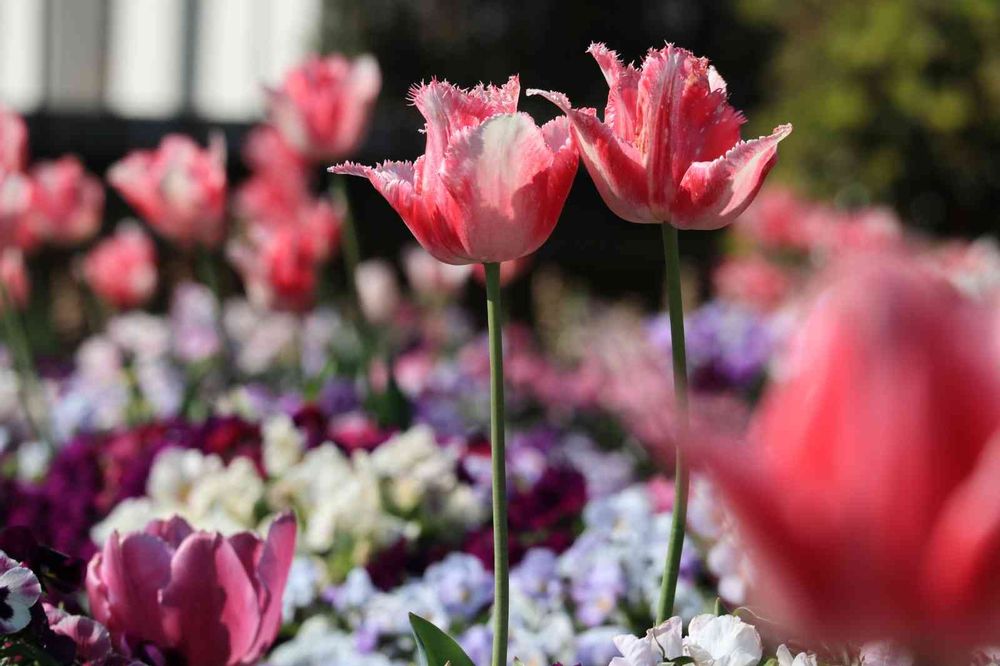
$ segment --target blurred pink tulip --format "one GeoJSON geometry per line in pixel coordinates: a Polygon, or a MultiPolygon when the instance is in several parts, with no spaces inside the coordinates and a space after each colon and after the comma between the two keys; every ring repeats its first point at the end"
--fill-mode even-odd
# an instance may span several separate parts
{"type": "Polygon", "coordinates": [[[289,72],[279,88],[270,93],[270,120],[290,145],[303,155],[315,160],[329,160],[340,159],[352,153],[360,143],[368,124],[372,109],[381,87],[381,74],[376,60],[371,55],[363,55],[352,61],[339,53],[325,57],[314,56],[297,68],[289,72]]]}
{"type": "Polygon", "coordinates": [[[2,286],[4,298],[0,305],[0,310],[7,305],[8,301],[13,301],[14,308],[22,308],[26,306],[30,297],[30,284],[22,252],[16,248],[8,247],[0,251],[0,282],[2,286]]]}
{"type": "Polygon", "coordinates": [[[28,148],[28,131],[24,120],[14,111],[0,105],[0,173],[7,171],[18,172],[22,171],[26,168],[28,148]]]}
{"type": "Polygon", "coordinates": [[[137,224],[121,223],[114,234],[100,241],[84,258],[82,265],[82,275],[92,291],[100,298],[117,308],[131,308],[142,304],[149,300],[157,287],[156,251],[152,240],[137,224]]]}
{"type": "Polygon", "coordinates": [[[165,238],[188,249],[196,245],[217,246],[223,239],[226,190],[225,148],[221,138],[213,138],[208,149],[203,149],[190,138],[182,135],[167,135],[156,150],[139,150],[133,152],[112,166],[108,173],[108,180],[151,227],[165,238]]]}
{"type": "Polygon", "coordinates": [[[782,304],[792,289],[793,283],[791,278],[781,267],[759,256],[729,258],[716,268],[713,277],[713,282],[717,296],[746,305],[758,310],[765,311],[773,310],[782,304]]]}
{"type": "Polygon", "coordinates": [[[292,146],[281,132],[271,124],[262,124],[249,131],[243,146],[243,158],[248,167],[258,173],[266,173],[281,177],[290,177],[297,180],[305,179],[309,166],[303,155],[292,146]]]}
{"type": "Polygon", "coordinates": [[[610,88],[603,123],[591,109],[573,109],[564,93],[530,90],[527,94],[540,94],[561,108],[570,120],[582,159],[604,201],[613,212],[627,221],[643,223],[667,222],[680,229],[716,229],[728,225],[750,204],[777,158],[777,144],[791,132],[791,125],[781,125],[769,136],[750,141],[740,141],[740,127],[745,121],[741,113],[729,105],[725,82],[707,61],[671,44],[648,52],[640,69],[622,64],[616,53],[595,42],[588,50],[598,63],[610,88]]]}
{"type": "Polygon", "coordinates": [[[357,266],[355,280],[360,308],[368,321],[378,325],[389,324],[398,311],[401,304],[401,297],[398,282],[395,271],[391,264],[383,260],[377,259],[371,259],[362,262],[357,266]]]}
{"type": "Polygon", "coordinates": [[[203,666],[242,666],[256,663],[277,637],[281,622],[282,598],[295,548],[296,528],[294,517],[287,513],[273,522],[265,541],[247,532],[227,538],[217,533],[195,531],[182,518],[151,522],[143,532],[121,536],[115,531],[88,565],[86,585],[93,616],[107,627],[119,649],[125,652],[146,641],[165,651],[178,652],[188,664],[203,666]]]}
{"type": "Polygon", "coordinates": [[[323,246],[307,227],[288,225],[270,229],[251,227],[245,237],[231,241],[228,247],[228,258],[243,277],[249,297],[257,306],[283,310],[304,311],[313,305],[318,278],[318,270],[324,256],[319,253],[323,246]]]}
{"type": "Polygon", "coordinates": [[[456,265],[443,263],[418,246],[410,246],[404,250],[402,258],[403,267],[408,281],[414,292],[426,298],[434,300],[451,297],[460,291],[467,281],[471,273],[471,267],[467,265],[456,265]]]}
{"type": "Polygon", "coordinates": [[[41,241],[38,225],[34,223],[31,212],[37,186],[27,174],[19,172],[5,172],[0,169],[0,247],[15,247],[29,252],[37,247],[41,241]]]}
{"type": "Polygon", "coordinates": [[[460,264],[509,261],[532,253],[547,240],[557,222],[577,168],[577,155],[565,118],[556,119],[539,128],[528,114],[516,112],[520,88],[516,75],[502,87],[480,85],[468,91],[438,80],[415,86],[410,95],[425,119],[426,151],[416,162],[386,162],[372,168],[347,162],[329,169],[333,172],[367,177],[399,214],[419,243],[436,258],[449,264],[460,264]]]}
{"type": "Polygon", "coordinates": [[[995,564],[1000,554],[1000,360],[988,342],[996,332],[990,310],[961,296],[944,279],[904,259],[886,255],[841,265],[794,340],[783,379],[770,389],[753,425],[750,447],[708,447],[705,457],[730,506],[759,576],[755,584],[766,613],[786,622],[802,637],[843,641],[895,640],[934,663],[955,663],[972,647],[1000,641],[1000,583],[995,564]]]}
{"type": "Polygon", "coordinates": [[[100,180],[86,172],[79,160],[72,156],[65,156],[57,160],[37,163],[32,169],[31,174],[34,184],[30,217],[37,230],[35,234],[46,241],[65,246],[75,245],[94,237],[101,225],[104,207],[104,190],[100,180]]]}

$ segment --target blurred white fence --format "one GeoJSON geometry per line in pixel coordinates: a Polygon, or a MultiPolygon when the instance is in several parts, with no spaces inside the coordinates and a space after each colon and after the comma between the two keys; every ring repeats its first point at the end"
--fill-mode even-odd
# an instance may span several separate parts
{"type": "Polygon", "coordinates": [[[0,0],[0,102],[24,111],[110,112],[132,118],[164,118],[188,111],[207,119],[237,121],[254,119],[261,113],[264,97],[262,85],[277,82],[282,72],[318,46],[322,0],[0,0]]]}

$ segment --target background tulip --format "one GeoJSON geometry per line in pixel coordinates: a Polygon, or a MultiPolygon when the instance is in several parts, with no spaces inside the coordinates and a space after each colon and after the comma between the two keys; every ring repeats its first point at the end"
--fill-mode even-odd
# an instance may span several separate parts
{"type": "Polygon", "coordinates": [[[620,217],[631,222],[652,223],[668,222],[681,229],[715,229],[727,225],[750,204],[777,158],[777,143],[791,132],[791,125],[780,126],[769,136],[746,142],[740,140],[741,113],[729,105],[725,81],[705,60],[671,44],[648,52],[640,68],[622,64],[615,52],[596,42],[587,51],[597,60],[610,89],[603,123],[591,109],[573,109],[564,93],[530,90],[528,94],[541,94],[561,108],[570,119],[581,157],[607,206],[620,217]]]}
{"type": "Polygon", "coordinates": [[[418,246],[410,246],[403,251],[402,263],[408,282],[414,291],[425,298],[432,300],[438,300],[452,296],[459,292],[467,281],[472,271],[468,265],[454,265],[442,263],[418,246]]]}
{"type": "Polygon", "coordinates": [[[117,308],[131,308],[148,301],[155,291],[157,283],[156,256],[154,243],[138,225],[125,223],[120,225],[114,234],[98,243],[83,259],[82,274],[90,289],[101,298],[117,308]]]}
{"type": "Polygon", "coordinates": [[[155,150],[141,150],[133,152],[112,166],[108,173],[108,180],[151,226],[162,236],[187,248],[199,245],[214,247],[222,241],[224,234],[224,218],[226,189],[225,148],[220,138],[213,138],[208,149],[203,149],[188,137],[181,135],[167,135],[155,150]]]}
{"type": "Polygon", "coordinates": [[[314,159],[338,159],[347,156],[357,148],[367,127],[372,108],[381,87],[381,74],[376,60],[371,55],[363,55],[352,61],[339,53],[323,58],[316,56],[290,72],[277,90],[272,91],[270,99],[270,118],[285,140],[301,154],[314,159]]]}
{"type": "Polygon", "coordinates": [[[100,180],[86,172],[79,160],[72,156],[65,156],[57,160],[39,163],[33,167],[31,174],[34,184],[31,216],[35,221],[38,235],[48,241],[60,245],[75,245],[91,238],[100,229],[104,208],[104,191],[100,180]]]}
{"type": "Polygon", "coordinates": [[[28,148],[28,131],[24,120],[14,111],[0,105],[0,172],[9,171],[17,172],[22,171],[26,168],[28,148]]]}
{"type": "Polygon", "coordinates": [[[960,296],[945,280],[897,257],[850,261],[836,272],[795,341],[784,379],[771,389],[754,426],[751,450],[714,450],[706,457],[731,506],[761,577],[757,591],[773,612],[799,630],[816,637],[857,641],[895,639],[922,655],[943,656],[946,650],[995,643],[1000,637],[999,589],[994,566],[1000,553],[1000,495],[995,491],[1000,464],[1000,366],[989,343],[993,330],[989,310],[960,296]]]}
{"type": "Polygon", "coordinates": [[[161,650],[179,653],[190,664],[205,666],[236,666],[256,663],[277,636],[281,621],[282,597],[295,548],[296,528],[294,517],[286,513],[273,522],[265,540],[245,532],[226,538],[217,533],[196,532],[182,518],[151,522],[144,532],[121,536],[115,531],[89,564],[86,583],[93,616],[107,627],[117,645],[125,652],[147,641],[161,650]]]}
{"type": "Polygon", "coordinates": [[[4,303],[0,303],[0,310],[7,306],[7,300],[12,301],[15,307],[22,308],[27,304],[30,294],[30,283],[25,264],[23,253],[16,248],[6,248],[0,251],[0,281],[3,289],[4,303]]]}
{"type": "Polygon", "coordinates": [[[439,80],[417,86],[412,90],[413,101],[426,120],[426,151],[416,162],[386,162],[372,168],[347,162],[329,169],[333,172],[366,177],[397,211],[421,245],[439,260],[452,264],[493,263],[519,258],[537,250],[552,233],[575,174],[578,159],[565,119],[557,119],[539,128],[527,114],[516,112],[520,87],[515,75],[503,87],[481,85],[468,91],[439,80]]]}

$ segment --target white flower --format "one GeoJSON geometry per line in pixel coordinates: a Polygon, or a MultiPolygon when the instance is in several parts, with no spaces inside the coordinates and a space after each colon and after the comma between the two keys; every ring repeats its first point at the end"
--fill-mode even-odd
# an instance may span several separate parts
{"type": "Polygon", "coordinates": [[[198,450],[190,449],[171,448],[162,452],[157,456],[151,469],[146,488],[147,495],[156,505],[185,505],[191,490],[200,479],[219,472],[223,469],[223,463],[220,457],[213,455],[207,455],[198,450]]]}
{"type": "Polygon", "coordinates": [[[263,458],[264,466],[268,474],[272,476],[279,476],[299,462],[306,447],[306,440],[289,416],[283,414],[269,419],[264,423],[262,430],[263,444],[263,458]]]}
{"type": "Polygon", "coordinates": [[[696,666],[754,666],[760,661],[762,654],[762,644],[759,634],[753,626],[745,623],[738,617],[730,615],[716,616],[708,613],[694,617],[689,625],[688,635],[684,640],[685,653],[695,659],[696,666]]]}
{"type": "Polygon", "coordinates": [[[377,259],[362,261],[357,267],[355,273],[355,282],[359,304],[366,319],[373,324],[380,325],[389,324],[399,307],[401,298],[395,272],[391,264],[383,260],[377,259]]]}
{"type": "Polygon", "coordinates": [[[798,654],[793,657],[791,652],[786,645],[781,645],[777,650],[776,655],[779,666],[818,666],[818,661],[816,655],[803,652],[798,654]]]}
{"type": "Polygon", "coordinates": [[[198,526],[207,529],[211,528],[227,533],[241,531],[252,527],[256,505],[264,497],[264,484],[252,461],[244,457],[236,457],[223,470],[200,477],[192,486],[187,501],[187,514],[192,522],[198,526]]]}
{"type": "Polygon", "coordinates": [[[25,628],[31,622],[30,609],[38,600],[41,595],[41,586],[35,574],[30,570],[21,566],[0,550],[0,634],[8,634],[15,633],[25,628]]]}
{"type": "Polygon", "coordinates": [[[868,643],[862,646],[860,652],[860,659],[862,666],[912,666],[913,660],[911,656],[898,646],[886,641],[868,643]]]}
{"type": "Polygon", "coordinates": [[[114,531],[124,534],[141,531],[145,528],[147,524],[156,519],[163,519],[169,517],[172,512],[168,509],[156,507],[148,497],[126,499],[118,504],[103,520],[91,529],[90,536],[94,544],[102,545],[114,531]]]}
{"type": "Polygon", "coordinates": [[[421,424],[393,437],[370,454],[371,465],[375,474],[387,482],[387,493],[390,502],[405,512],[412,510],[421,502],[429,490],[445,492],[451,491],[457,484],[455,473],[456,454],[438,444],[430,427],[421,424]]]}
{"type": "Polygon", "coordinates": [[[614,637],[613,641],[622,656],[613,658],[608,666],[657,666],[665,661],[677,658],[684,655],[684,648],[681,636],[681,626],[682,622],[680,617],[673,617],[663,623],[647,631],[646,635],[640,638],[627,634],[614,637]]]}
{"type": "Polygon", "coordinates": [[[17,458],[16,466],[18,478],[27,481],[40,479],[46,471],[51,457],[51,450],[45,442],[36,440],[23,442],[16,448],[17,458]]]}

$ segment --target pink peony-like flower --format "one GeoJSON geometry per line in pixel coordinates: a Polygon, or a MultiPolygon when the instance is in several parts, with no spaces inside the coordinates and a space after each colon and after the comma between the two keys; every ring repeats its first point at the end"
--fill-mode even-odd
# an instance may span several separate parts
{"type": "Polygon", "coordinates": [[[24,170],[27,164],[28,144],[28,131],[25,122],[18,114],[0,104],[0,172],[19,172],[24,170]]]}
{"type": "Polygon", "coordinates": [[[596,42],[587,51],[597,60],[610,89],[603,123],[592,109],[573,109],[566,95],[552,91],[528,90],[528,94],[540,94],[556,104],[569,117],[582,159],[604,201],[613,212],[627,221],[643,223],[667,222],[680,229],[716,229],[728,225],[750,204],[777,158],[777,144],[792,131],[791,125],[781,125],[769,136],[741,142],[740,127],[745,120],[741,113],[729,105],[725,81],[707,61],[671,44],[648,52],[640,68],[622,64],[615,52],[596,42]]]}
{"type": "Polygon", "coordinates": [[[385,162],[372,168],[348,162],[331,168],[331,172],[365,177],[387,199],[423,247],[439,260],[452,264],[499,262],[520,258],[537,250],[548,238],[554,228],[575,175],[578,159],[566,119],[558,118],[539,128],[528,114],[517,112],[520,85],[515,75],[503,87],[480,85],[468,91],[438,80],[412,88],[411,99],[426,120],[426,153],[414,162],[385,162]]]}
{"type": "Polygon", "coordinates": [[[748,447],[708,447],[704,457],[735,517],[741,539],[749,546],[764,612],[786,622],[804,637],[838,641],[895,640],[932,660],[953,663],[959,652],[1000,640],[999,587],[995,564],[1000,553],[1000,497],[997,481],[1000,465],[1000,361],[988,342],[998,332],[990,309],[965,298],[943,279],[909,259],[884,255],[854,259],[837,268],[794,340],[782,380],[771,388],[756,419],[748,447]]]}
{"type": "Polygon", "coordinates": [[[104,206],[104,191],[101,181],[87,172],[77,157],[65,156],[56,160],[37,163],[30,172],[34,183],[30,217],[36,230],[35,235],[46,241],[65,246],[76,245],[93,237],[100,228],[104,206]]]}
{"type": "Polygon", "coordinates": [[[376,59],[368,54],[351,60],[339,53],[324,57],[314,56],[295,69],[289,72],[279,88],[270,93],[270,120],[289,144],[302,154],[312,159],[340,159],[352,153],[360,143],[368,124],[373,106],[381,87],[381,75],[376,59]]]}
{"type": "Polygon", "coordinates": [[[225,147],[220,137],[213,137],[208,149],[203,149],[189,137],[174,134],[166,136],[155,150],[139,150],[131,153],[113,165],[108,173],[108,180],[153,228],[164,237],[186,248],[197,245],[216,246],[223,240],[226,190],[225,147]]]}
{"type": "Polygon", "coordinates": [[[264,541],[251,533],[241,533],[228,538],[216,533],[196,531],[181,518],[151,522],[143,532],[121,536],[115,531],[88,565],[86,588],[94,617],[107,627],[119,649],[127,653],[146,642],[162,650],[180,653],[188,663],[203,666],[241,666],[255,663],[274,642],[281,625],[282,597],[295,549],[296,527],[292,514],[284,514],[273,522],[264,541]]]}
{"type": "Polygon", "coordinates": [[[154,244],[147,234],[136,224],[121,223],[114,234],[98,243],[83,259],[82,274],[90,288],[101,298],[117,308],[131,308],[145,303],[154,294],[157,284],[156,253],[154,244]]]}

